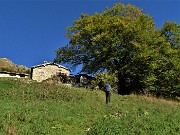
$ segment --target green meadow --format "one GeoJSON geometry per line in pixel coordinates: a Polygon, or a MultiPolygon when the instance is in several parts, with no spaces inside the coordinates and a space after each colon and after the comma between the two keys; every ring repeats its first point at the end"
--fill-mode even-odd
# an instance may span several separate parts
{"type": "Polygon", "coordinates": [[[80,88],[76,88],[60,85],[34,82],[27,80],[0,78],[0,135],[180,135],[180,103],[177,101],[173,101],[157,98],[143,96],[131,95],[123,96],[112,93],[111,98],[111,103],[106,106],[105,99],[105,94],[103,91],[80,88]]]}

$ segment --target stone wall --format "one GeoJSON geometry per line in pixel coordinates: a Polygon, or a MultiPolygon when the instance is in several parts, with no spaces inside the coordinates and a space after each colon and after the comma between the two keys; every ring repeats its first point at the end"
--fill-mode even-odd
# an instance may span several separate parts
{"type": "Polygon", "coordinates": [[[41,66],[33,68],[32,75],[32,79],[34,80],[38,80],[36,81],[40,82],[47,79],[52,78],[52,77],[57,75],[61,73],[66,74],[68,76],[70,75],[70,71],[66,69],[59,67],[56,65],[47,65],[45,66],[41,66]]]}

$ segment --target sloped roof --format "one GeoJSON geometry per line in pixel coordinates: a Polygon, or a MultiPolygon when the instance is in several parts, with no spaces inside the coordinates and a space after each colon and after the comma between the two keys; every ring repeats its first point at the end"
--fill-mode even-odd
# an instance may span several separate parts
{"type": "Polygon", "coordinates": [[[48,65],[54,65],[60,67],[58,68],[63,68],[67,70],[72,71],[70,69],[56,63],[52,62],[45,62],[45,63],[38,65],[33,66],[31,67],[32,69],[35,68],[40,67],[44,67],[48,65]]]}

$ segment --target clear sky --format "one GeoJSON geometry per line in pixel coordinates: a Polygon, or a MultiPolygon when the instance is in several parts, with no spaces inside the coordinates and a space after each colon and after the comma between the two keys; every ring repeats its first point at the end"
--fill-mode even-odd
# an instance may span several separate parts
{"type": "Polygon", "coordinates": [[[36,65],[41,64],[45,61],[52,62],[55,57],[55,50],[69,43],[65,36],[67,26],[72,26],[72,24],[75,20],[79,18],[82,13],[86,13],[92,15],[96,12],[100,13],[107,7],[112,7],[115,3],[119,2],[125,4],[129,3],[143,9],[143,13],[148,14],[152,16],[156,24],[156,28],[160,28],[165,21],[172,21],[180,24],[180,0],[0,0],[0,58],[7,58],[13,61],[14,64],[23,65],[30,68],[32,66],[36,65]]]}

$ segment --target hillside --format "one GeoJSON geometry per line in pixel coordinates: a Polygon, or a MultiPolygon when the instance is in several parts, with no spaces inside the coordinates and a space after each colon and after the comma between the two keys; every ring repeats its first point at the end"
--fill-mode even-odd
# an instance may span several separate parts
{"type": "Polygon", "coordinates": [[[6,58],[0,58],[0,70],[3,71],[15,72],[22,73],[29,73],[30,70],[26,67],[24,66],[15,64],[10,60],[6,58]]]}
{"type": "Polygon", "coordinates": [[[0,105],[1,109],[0,114],[0,135],[5,135],[52,135],[126,135],[180,135],[180,102],[170,101],[149,97],[131,95],[127,96],[122,96],[112,93],[110,105],[106,105],[104,92],[97,90],[78,88],[73,88],[61,85],[52,85],[47,83],[39,83],[28,80],[19,79],[0,78],[0,105]]]}

